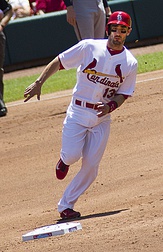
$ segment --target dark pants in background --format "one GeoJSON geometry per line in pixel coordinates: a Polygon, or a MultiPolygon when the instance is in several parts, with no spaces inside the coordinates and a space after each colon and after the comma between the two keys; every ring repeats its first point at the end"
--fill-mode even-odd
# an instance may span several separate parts
{"type": "Polygon", "coordinates": [[[5,48],[6,38],[4,33],[2,32],[0,32],[0,117],[5,116],[7,113],[7,109],[3,100],[4,91],[3,74],[4,73],[3,66],[5,58],[5,48]]]}
{"type": "Polygon", "coordinates": [[[5,56],[5,46],[6,40],[5,36],[3,32],[0,32],[0,99],[4,100],[3,99],[4,90],[3,75],[4,72],[3,67],[5,56]]]}

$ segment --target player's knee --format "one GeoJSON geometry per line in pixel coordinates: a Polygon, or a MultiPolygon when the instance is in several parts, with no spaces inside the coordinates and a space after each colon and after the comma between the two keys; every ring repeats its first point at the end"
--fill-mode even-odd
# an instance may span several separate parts
{"type": "Polygon", "coordinates": [[[78,154],[80,153],[71,153],[71,155],[64,153],[62,153],[61,156],[61,158],[65,164],[70,165],[74,164],[76,162],[80,159],[81,155],[78,154]]]}

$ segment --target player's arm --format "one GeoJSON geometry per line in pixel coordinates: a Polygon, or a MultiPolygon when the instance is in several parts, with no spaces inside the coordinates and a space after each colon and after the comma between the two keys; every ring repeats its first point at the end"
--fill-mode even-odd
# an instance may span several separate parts
{"type": "Polygon", "coordinates": [[[115,95],[113,99],[109,102],[104,104],[104,103],[98,105],[98,109],[97,116],[100,117],[101,117],[107,114],[112,112],[113,111],[117,108],[121,106],[128,97],[128,95],[120,94],[116,94],[118,95],[115,95]]]}
{"type": "Polygon", "coordinates": [[[76,22],[76,15],[74,10],[72,1],[70,0],[64,0],[64,2],[67,8],[67,21],[70,25],[75,26],[76,22]]]}
{"type": "Polygon", "coordinates": [[[112,14],[111,10],[108,4],[108,1],[107,0],[103,0],[103,4],[105,9],[106,15],[108,17],[112,14]]]}
{"type": "Polygon", "coordinates": [[[40,100],[41,90],[41,88],[45,81],[52,75],[57,72],[60,68],[60,61],[58,56],[48,64],[44,69],[41,74],[34,83],[33,83],[26,88],[24,92],[24,97],[27,98],[23,101],[26,102],[31,98],[36,95],[37,95],[37,99],[40,100]]]}
{"type": "Polygon", "coordinates": [[[13,13],[12,8],[12,6],[8,3],[6,3],[6,8],[2,10],[1,9],[1,14],[0,27],[0,31],[2,31],[6,25],[7,25],[11,18],[13,13]]]}

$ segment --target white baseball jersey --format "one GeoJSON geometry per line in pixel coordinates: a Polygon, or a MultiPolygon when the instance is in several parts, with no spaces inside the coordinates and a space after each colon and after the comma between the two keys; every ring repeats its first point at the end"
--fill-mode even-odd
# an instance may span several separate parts
{"type": "Polygon", "coordinates": [[[136,79],[137,61],[125,47],[122,53],[111,56],[107,48],[107,39],[97,40],[89,39],[87,40],[83,40],[71,48],[64,52],[59,55],[61,62],[65,69],[77,68],[77,82],[73,93],[75,98],[84,99],[92,103],[96,103],[99,101],[106,102],[117,93],[117,94],[121,94],[132,95],[134,91],[136,79]]]}
{"type": "MultiPolygon", "coordinates": [[[[123,94],[131,96],[133,94],[136,80],[137,62],[130,52],[124,47],[123,52],[112,56],[107,48],[107,39],[101,39],[95,40],[91,39],[87,39],[81,41],[77,44],[72,47],[59,55],[62,64],[65,69],[77,68],[77,81],[75,86],[73,90],[73,97],[71,107],[72,108],[75,99],[80,99],[83,103],[87,102],[95,104],[98,102],[102,102],[106,103],[116,94],[123,94]]],[[[103,120],[111,116],[109,114],[101,118],[97,118],[96,111],[87,108],[87,114],[90,114],[84,118],[84,113],[80,118],[80,123],[86,126],[94,126],[94,124],[90,125],[87,121],[87,117],[92,117],[93,120],[93,113],[94,115],[94,123],[97,124],[103,120]]],[[[76,109],[82,109],[76,106],[75,105],[76,109]]]]}
{"type": "Polygon", "coordinates": [[[136,59],[132,55],[126,48],[120,53],[112,56],[107,48],[107,39],[97,40],[88,39],[80,41],[80,42],[59,55],[60,61],[65,69],[77,68],[77,81],[73,91],[73,97],[68,109],[66,119],[65,117],[62,134],[62,141],[61,158],[65,164],[70,165],[74,163],[82,157],[82,165],[80,170],[66,189],[61,199],[58,204],[58,211],[61,212],[67,208],[73,208],[75,203],[80,195],[87,189],[97,176],[99,164],[103,155],[108,140],[110,129],[110,114],[100,117],[97,116],[97,111],[93,109],[86,107],[86,102],[93,104],[99,102],[103,102],[107,103],[116,94],[123,94],[131,96],[134,91],[136,79],[137,63],[136,59]],[[74,102],[79,99],[81,107],[74,102]]]}

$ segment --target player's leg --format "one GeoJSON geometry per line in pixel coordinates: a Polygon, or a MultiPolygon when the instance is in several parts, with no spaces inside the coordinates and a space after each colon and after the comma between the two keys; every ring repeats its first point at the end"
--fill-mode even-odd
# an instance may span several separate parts
{"type": "Polygon", "coordinates": [[[76,1],[74,0],[73,2],[73,6],[76,14],[76,18],[77,24],[74,28],[78,40],[85,39],[94,38],[94,7],[96,1],[88,0],[76,1]]]}
{"type": "Polygon", "coordinates": [[[62,133],[62,146],[60,155],[60,159],[57,164],[56,167],[56,177],[59,179],[64,179],[68,172],[69,168],[70,165],[78,161],[80,158],[82,154],[83,144],[84,146],[84,141],[86,133],[86,128],[78,124],[72,119],[68,117],[67,117],[64,122],[62,133]]]}
{"type": "Polygon", "coordinates": [[[98,170],[99,164],[103,155],[107,143],[110,130],[110,122],[108,121],[104,122],[90,130],[87,134],[85,141],[85,144],[83,148],[83,151],[82,166],[79,172],[68,186],[65,191],[61,200],[59,201],[58,206],[58,211],[61,212],[68,208],[73,209],[76,202],[81,194],[83,194],[86,189],[90,186],[95,179],[98,173],[98,170]]]}

